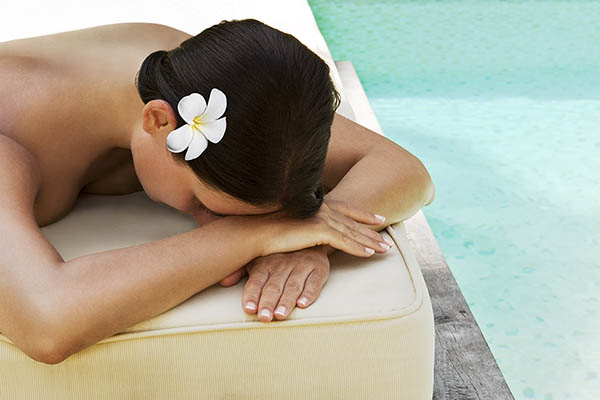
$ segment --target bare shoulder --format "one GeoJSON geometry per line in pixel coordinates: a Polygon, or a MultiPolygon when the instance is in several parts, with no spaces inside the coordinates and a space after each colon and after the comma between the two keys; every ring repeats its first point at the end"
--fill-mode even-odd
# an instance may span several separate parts
{"type": "Polygon", "coordinates": [[[158,23],[140,23],[146,25],[145,26],[149,29],[154,29],[173,32],[179,34],[193,36],[188,33],[180,30],[174,27],[167,25],[158,23]]]}
{"type": "Polygon", "coordinates": [[[123,23],[119,23],[107,25],[103,25],[108,29],[113,29],[127,35],[137,35],[141,34],[160,35],[167,35],[167,37],[175,40],[179,40],[183,41],[187,38],[192,37],[193,35],[168,25],[158,23],[142,22],[125,22],[123,23]]]}
{"type": "Polygon", "coordinates": [[[184,40],[192,35],[167,25],[157,23],[143,22],[123,22],[100,25],[68,31],[27,39],[42,40],[55,40],[59,39],[63,41],[75,39],[81,40],[86,43],[97,42],[105,43],[109,42],[118,43],[145,43],[159,45],[169,44],[173,42],[184,40]]]}

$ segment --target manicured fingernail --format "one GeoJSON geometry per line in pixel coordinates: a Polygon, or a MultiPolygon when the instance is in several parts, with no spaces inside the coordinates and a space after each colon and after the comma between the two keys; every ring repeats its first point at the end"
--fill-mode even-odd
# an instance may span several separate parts
{"type": "Polygon", "coordinates": [[[393,242],[389,239],[384,237],[383,239],[388,245],[393,246],[393,242]]]}
{"type": "Polygon", "coordinates": [[[373,249],[366,247],[365,248],[366,252],[372,255],[375,251],[373,249]]]}
{"type": "Polygon", "coordinates": [[[306,306],[308,302],[308,299],[307,298],[303,296],[299,301],[299,302],[302,306],[306,306]]]}
{"type": "Polygon", "coordinates": [[[387,250],[388,250],[392,247],[386,243],[382,242],[379,242],[379,243],[381,246],[382,247],[387,250]]]}
{"type": "Polygon", "coordinates": [[[381,222],[385,221],[385,217],[381,215],[375,214],[374,214],[377,219],[381,222]]]}
{"type": "Polygon", "coordinates": [[[256,310],[256,304],[254,302],[250,301],[246,303],[246,308],[253,311],[256,310]]]}
{"type": "Polygon", "coordinates": [[[263,309],[260,313],[260,315],[266,318],[269,318],[270,316],[270,311],[267,309],[263,309]]]}
{"type": "Polygon", "coordinates": [[[276,309],[275,313],[281,315],[285,315],[286,310],[285,306],[281,305],[276,309]]]}

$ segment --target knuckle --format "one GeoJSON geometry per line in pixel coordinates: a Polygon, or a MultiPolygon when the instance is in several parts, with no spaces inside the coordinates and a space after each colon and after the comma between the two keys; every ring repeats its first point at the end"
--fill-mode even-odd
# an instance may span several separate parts
{"type": "Polygon", "coordinates": [[[266,280],[269,274],[266,269],[265,265],[262,261],[259,265],[259,263],[254,264],[254,265],[252,269],[252,275],[255,277],[260,278],[266,280]]]}
{"type": "Polygon", "coordinates": [[[347,235],[342,232],[341,231],[341,236],[342,242],[348,245],[352,243],[352,239],[347,235]]]}
{"type": "Polygon", "coordinates": [[[326,267],[328,268],[320,268],[315,271],[316,274],[322,279],[327,279],[327,276],[328,278],[330,272],[330,268],[326,267]]]}
{"type": "Polygon", "coordinates": [[[346,225],[340,222],[338,230],[343,234],[347,235],[351,232],[350,231],[346,225]]]}
{"type": "Polygon", "coordinates": [[[303,285],[301,282],[297,281],[293,280],[295,281],[288,281],[288,283],[286,285],[286,291],[289,290],[289,291],[298,292],[302,289],[303,285]]]}
{"type": "Polygon", "coordinates": [[[263,282],[256,279],[253,279],[249,278],[245,286],[246,289],[249,290],[259,289],[263,287],[263,282]]]}
{"type": "Polygon", "coordinates": [[[273,282],[268,282],[263,288],[263,292],[275,293],[279,293],[281,290],[281,289],[280,285],[273,282]]]}
{"type": "Polygon", "coordinates": [[[307,285],[307,286],[311,288],[317,287],[321,288],[328,279],[329,275],[329,269],[321,269],[319,270],[314,270],[310,276],[310,280],[308,280],[307,285]]]}
{"type": "Polygon", "coordinates": [[[311,287],[313,287],[318,284],[318,283],[324,279],[324,277],[322,273],[315,271],[310,275],[310,279],[307,284],[311,287]]]}
{"type": "Polygon", "coordinates": [[[377,239],[372,237],[368,235],[360,235],[365,238],[365,240],[369,242],[371,249],[373,246],[378,247],[378,241],[377,239]]]}

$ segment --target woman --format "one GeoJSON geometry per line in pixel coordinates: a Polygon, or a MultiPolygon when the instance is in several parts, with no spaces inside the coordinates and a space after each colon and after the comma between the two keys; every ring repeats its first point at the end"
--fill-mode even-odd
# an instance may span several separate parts
{"type": "MultiPolygon", "coordinates": [[[[331,81],[327,64],[294,37],[252,19],[221,22],[193,36],[163,25],[140,23],[116,24],[0,43],[0,110],[0,184],[3,240],[0,255],[0,331],[33,359],[54,364],[101,340],[171,308],[219,280],[224,287],[238,282],[245,272],[249,274],[242,302],[247,313],[267,310],[258,319],[269,322],[277,305],[286,309],[277,319],[285,318],[297,303],[304,308],[315,300],[329,273],[328,255],[337,249],[362,257],[389,249],[373,226],[384,227],[376,215],[350,205],[344,199],[324,198],[324,192],[336,186],[356,157],[347,144],[325,162],[333,121],[347,130],[352,122],[334,113],[341,100],[331,81]],[[122,194],[144,190],[150,198],[193,216],[201,227],[151,243],[87,255],[65,262],[38,230],[68,214],[80,193],[122,194]],[[220,112],[226,121],[220,140],[206,141],[197,128],[183,142],[174,135],[191,123],[185,112],[188,95],[220,112]]],[[[395,149],[380,153],[377,158],[404,164],[402,189],[413,213],[433,199],[433,185],[424,167],[404,150],[379,135],[373,135],[395,149]]]]}

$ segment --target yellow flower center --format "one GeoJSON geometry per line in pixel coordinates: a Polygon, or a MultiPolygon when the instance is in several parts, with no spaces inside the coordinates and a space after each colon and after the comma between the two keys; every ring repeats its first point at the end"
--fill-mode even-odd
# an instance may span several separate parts
{"type": "Polygon", "coordinates": [[[199,133],[201,133],[201,132],[197,125],[201,124],[204,122],[204,118],[198,115],[193,118],[193,124],[190,124],[191,128],[199,133]]]}

